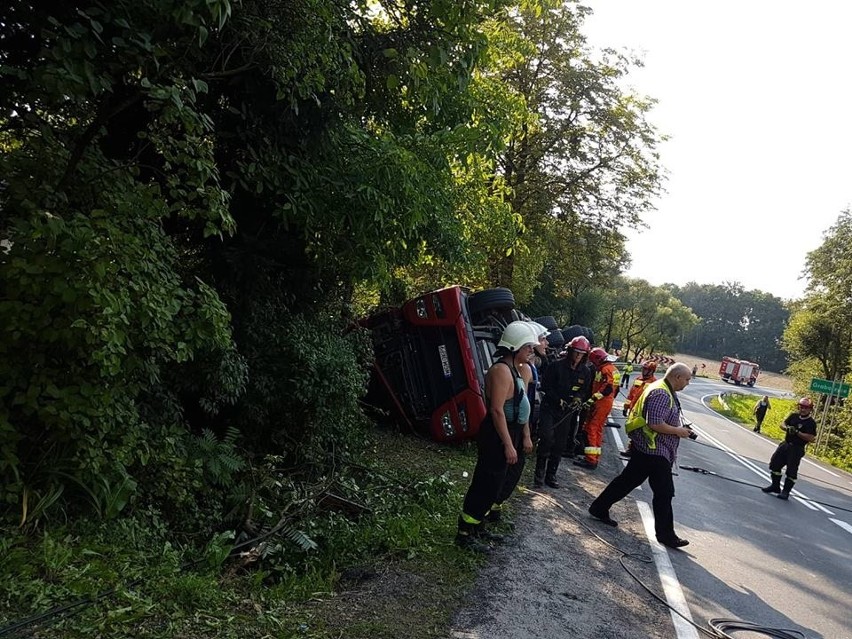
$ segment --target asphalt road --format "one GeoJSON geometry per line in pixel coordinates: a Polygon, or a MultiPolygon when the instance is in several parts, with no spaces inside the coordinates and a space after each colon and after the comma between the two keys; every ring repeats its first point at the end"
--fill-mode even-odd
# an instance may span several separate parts
{"type": "MultiPolygon", "coordinates": [[[[699,625],[718,617],[738,618],[769,626],[797,629],[810,639],[851,639],[852,631],[852,476],[807,458],[802,462],[793,498],[786,502],[763,493],[757,488],[768,484],[768,461],[777,444],[717,415],[703,404],[704,399],[733,389],[726,383],[697,378],[681,394],[684,416],[692,422],[700,438],[695,442],[683,441],[677,465],[703,469],[715,475],[679,469],[675,506],[679,532],[693,543],[682,552],[668,553],[694,619],[699,625]]],[[[768,389],[735,389],[739,392],[773,395],[768,389]]]]}
{"type": "MultiPolygon", "coordinates": [[[[684,413],[699,435],[698,441],[683,440],[677,465],[698,468],[706,472],[678,469],[674,506],[676,531],[692,543],[682,550],[669,550],[655,542],[647,483],[611,509],[620,526],[613,528],[591,519],[586,511],[589,503],[623,467],[617,451],[624,438],[623,429],[607,429],[601,465],[592,473],[563,460],[558,476],[563,485],[560,489],[524,490],[512,498],[516,531],[505,544],[496,547],[453,621],[452,639],[525,639],[582,637],[586,639],[693,639],[708,636],[712,619],[736,619],[762,626],[791,629],[805,639],[852,639],[852,476],[806,460],[802,463],[794,497],[785,502],[758,490],[768,483],[768,461],[777,443],[716,415],[704,405],[704,399],[725,391],[784,394],[760,388],[748,389],[698,377],[681,394],[684,413]]],[[[738,639],[775,636],[750,632],[731,632],[738,639]]],[[[621,423],[619,397],[612,415],[621,423]]]]}

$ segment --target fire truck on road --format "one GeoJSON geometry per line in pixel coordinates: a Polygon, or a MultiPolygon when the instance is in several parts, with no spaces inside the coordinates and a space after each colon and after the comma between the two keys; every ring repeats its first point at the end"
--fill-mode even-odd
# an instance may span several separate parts
{"type": "Polygon", "coordinates": [[[756,363],[726,356],[721,359],[719,374],[722,380],[726,382],[732,382],[736,385],[746,385],[752,387],[755,385],[760,371],[760,366],[756,363]]]}

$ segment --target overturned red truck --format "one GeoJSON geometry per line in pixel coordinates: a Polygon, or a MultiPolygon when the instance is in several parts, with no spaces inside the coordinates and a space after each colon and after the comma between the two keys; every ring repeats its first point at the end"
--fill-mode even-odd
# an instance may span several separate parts
{"type": "MultiPolygon", "coordinates": [[[[494,353],[505,326],[513,321],[531,319],[516,309],[514,294],[507,288],[494,288],[473,292],[463,286],[452,286],[424,293],[396,308],[391,308],[371,315],[362,323],[371,330],[375,360],[367,402],[390,411],[397,420],[439,442],[461,442],[475,437],[486,412],[484,397],[485,374],[494,361],[494,353]]],[[[560,331],[553,317],[534,318],[552,332],[547,338],[553,352],[564,344],[564,337],[575,327],[560,331]]]]}
{"type": "Polygon", "coordinates": [[[486,411],[483,396],[484,374],[493,362],[492,356],[503,329],[510,321],[523,318],[515,309],[515,298],[509,289],[495,288],[473,293],[461,286],[453,286],[419,295],[402,306],[371,315],[364,323],[372,332],[375,358],[370,398],[377,403],[386,405],[415,430],[428,434],[437,441],[462,441],[474,437],[486,411]]]}

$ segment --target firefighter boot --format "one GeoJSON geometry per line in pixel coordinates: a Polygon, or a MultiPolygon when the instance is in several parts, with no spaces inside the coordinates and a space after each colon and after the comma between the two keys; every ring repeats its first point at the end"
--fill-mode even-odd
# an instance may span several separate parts
{"type": "Polygon", "coordinates": [[[777,496],[779,499],[788,500],[791,491],[796,482],[788,476],[785,479],[783,490],[777,496]]]}
{"type": "Polygon", "coordinates": [[[485,516],[482,522],[493,524],[499,524],[502,520],[502,504],[494,504],[485,516]]]}
{"type": "Polygon", "coordinates": [[[480,539],[489,542],[500,544],[504,542],[505,538],[503,535],[491,532],[485,525],[485,522],[481,522],[476,529],[476,536],[480,539]]]}
{"type": "Polygon", "coordinates": [[[772,472],[771,477],[771,484],[761,489],[765,493],[780,493],[781,489],[780,484],[781,478],[781,474],[772,472]]]}
{"type": "Polygon", "coordinates": [[[535,488],[541,488],[544,484],[546,467],[549,460],[545,457],[537,457],[536,462],[536,466],[534,474],[533,484],[535,488]]]}
{"type": "Polygon", "coordinates": [[[482,542],[478,537],[478,524],[474,524],[466,522],[461,515],[458,520],[458,528],[455,543],[461,548],[479,553],[488,553],[491,549],[488,545],[482,542]]]}

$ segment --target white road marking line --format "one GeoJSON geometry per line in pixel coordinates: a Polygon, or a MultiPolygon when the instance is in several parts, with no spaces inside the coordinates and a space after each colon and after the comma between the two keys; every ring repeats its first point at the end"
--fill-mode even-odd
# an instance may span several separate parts
{"type": "Polygon", "coordinates": [[[625,448],[619,429],[610,428],[608,429],[612,435],[612,439],[617,448],[619,452],[624,452],[625,448]]]}
{"type": "MultiPolygon", "coordinates": [[[[620,453],[627,449],[626,448],[621,437],[620,433],[616,432],[617,429],[610,428],[613,440],[620,453]]],[[[629,460],[622,457],[621,460],[623,466],[626,466],[629,460]]],[[[641,490],[641,486],[636,489],[637,490],[641,490]]]]}
{"type": "MultiPolygon", "coordinates": [[[[769,473],[761,469],[750,461],[744,458],[727,446],[701,428],[693,425],[694,430],[701,434],[701,436],[711,441],[718,447],[727,453],[734,459],[747,468],[759,476],[764,479],[769,479],[769,473]]],[[[791,494],[798,501],[811,510],[820,510],[829,515],[835,514],[821,505],[814,503],[805,495],[795,488],[791,494]]]]}
{"type": "Polygon", "coordinates": [[[834,518],[830,518],[831,521],[851,534],[852,534],[852,525],[844,521],[834,518]]]}
{"type": "Polygon", "coordinates": [[[700,639],[696,628],[692,625],[693,619],[669,556],[664,546],[657,542],[654,527],[654,518],[650,507],[645,501],[636,501],[651,547],[654,560],[662,585],[666,600],[671,608],[671,616],[677,639],[700,639]]]}

